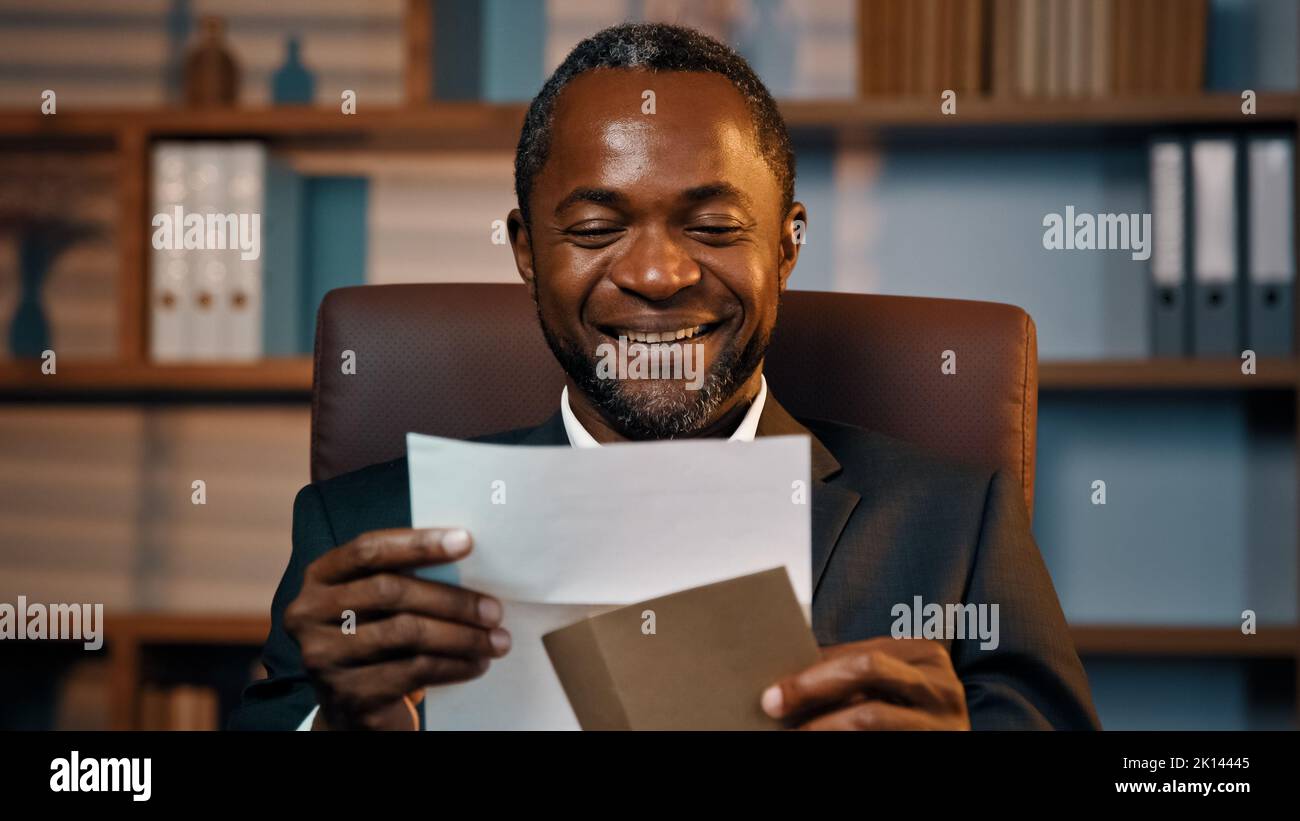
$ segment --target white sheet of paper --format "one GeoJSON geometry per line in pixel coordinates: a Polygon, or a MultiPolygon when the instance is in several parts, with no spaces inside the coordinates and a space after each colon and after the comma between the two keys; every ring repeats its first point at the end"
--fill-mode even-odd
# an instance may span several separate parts
{"type": "Polygon", "coordinates": [[[506,656],[494,661],[484,675],[470,682],[426,689],[425,726],[427,730],[576,730],[580,727],[542,643],[542,635],[609,610],[611,606],[564,605],[503,601],[504,621],[512,634],[513,648],[506,656]]]}
{"type": "Polygon", "coordinates": [[[577,729],[577,724],[540,640],[543,634],[617,606],[784,565],[801,604],[811,603],[810,466],[808,439],[802,436],[762,437],[752,442],[680,441],[616,444],[593,449],[495,445],[407,434],[413,527],[461,526],[471,531],[475,549],[461,562],[419,571],[420,576],[476,589],[501,598],[513,643],[510,653],[474,682],[428,689],[425,701],[426,726],[431,729],[577,729]]]}

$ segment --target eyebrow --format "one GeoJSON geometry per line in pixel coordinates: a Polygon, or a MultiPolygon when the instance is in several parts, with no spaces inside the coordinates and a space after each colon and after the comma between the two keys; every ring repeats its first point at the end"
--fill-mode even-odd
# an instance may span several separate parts
{"type": "Polygon", "coordinates": [[[683,194],[689,202],[700,202],[718,198],[731,198],[747,209],[751,207],[750,198],[742,191],[729,183],[721,182],[715,182],[689,189],[683,194]]]}
{"type": "Polygon", "coordinates": [[[574,189],[557,204],[554,212],[558,215],[571,206],[579,202],[587,202],[605,205],[618,205],[626,202],[625,197],[619,193],[609,189],[580,187],[574,189]]]}
{"type": "MultiPolygon", "coordinates": [[[[588,187],[578,187],[562,198],[555,208],[555,214],[559,215],[566,209],[579,202],[586,202],[603,205],[624,205],[628,201],[624,195],[611,189],[588,187]]],[[[717,198],[729,198],[738,202],[745,208],[751,208],[751,200],[743,191],[731,184],[719,181],[691,188],[683,192],[682,197],[693,204],[717,198]]]]}

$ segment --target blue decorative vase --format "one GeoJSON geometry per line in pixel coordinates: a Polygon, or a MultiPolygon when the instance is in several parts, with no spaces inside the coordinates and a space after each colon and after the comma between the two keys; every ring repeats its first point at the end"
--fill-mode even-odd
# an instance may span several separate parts
{"type": "Polygon", "coordinates": [[[30,232],[22,235],[19,242],[20,293],[16,309],[10,325],[9,342],[11,353],[18,358],[38,357],[50,347],[50,327],[40,300],[43,283],[57,255],[63,248],[63,244],[40,232],[30,232]]]}
{"type": "Polygon", "coordinates": [[[272,76],[272,99],[275,104],[311,104],[314,100],[315,79],[313,75],[301,62],[299,38],[291,36],[287,42],[287,50],[284,64],[272,76]]]}

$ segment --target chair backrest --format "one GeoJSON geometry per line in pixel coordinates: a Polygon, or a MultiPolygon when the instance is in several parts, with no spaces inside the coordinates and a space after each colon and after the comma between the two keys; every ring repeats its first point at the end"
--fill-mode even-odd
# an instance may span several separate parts
{"type": "MultiPolygon", "coordinates": [[[[1023,309],[999,303],[893,296],[787,291],[764,370],[772,392],[793,415],[838,421],[882,432],[956,460],[1003,467],[1021,482],[1027,510],[1032,511],[1037,399],[1037,351],[1035,325],[1023,309]]],[[[331,291],[321,303],[317,322],[312,414],[312,479],[320,480],[403,454],[407,431],[462,438],[540,423],[556,411],[564,376],[541,335],[533,302],[522,284],[413,284],[351,287],[331,291]],[[355,354],[355,373],[343,372],[345,351],[355,354]]]]}

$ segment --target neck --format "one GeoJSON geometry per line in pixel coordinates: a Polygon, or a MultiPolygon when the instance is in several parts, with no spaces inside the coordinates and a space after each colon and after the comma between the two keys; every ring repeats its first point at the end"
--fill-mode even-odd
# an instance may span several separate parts
{"type": "MultiPolygon", "coordinates": [[[[760,364],[751,377],[724,402],[715,415],[704,427],[688,434],[684,434],[679,438],[728,438],[735,432],[760,390],[762,381],[762,368],[760,364]]],[[[604,444],[625,441],[630,439],[611,424],[592,403],[589,397],[578,388],[571,379],[566,379],[570,407],[575,417],[597,442],[604,444]]]]}

